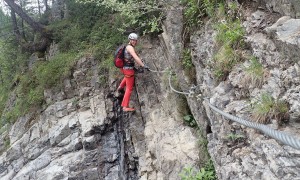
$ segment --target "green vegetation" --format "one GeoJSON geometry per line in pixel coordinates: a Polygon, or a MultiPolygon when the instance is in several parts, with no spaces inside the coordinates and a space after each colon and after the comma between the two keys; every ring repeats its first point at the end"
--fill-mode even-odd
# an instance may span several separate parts
{"type": "Polygon", "coordinates": [[[215,180],[217,179],[212,160],[209,160],[205,165],[204,167],[203,167],[198,171],[191,167],[187,167],[183,169],[181,173],[178,175],[180,176],[182,180],[215,180]]]}
{"type": "Polygon", "coordinates": [[[242,39],[245,33],[243,28],[239,19],[230,20],[229,17],[227,20],[223,21],[220,22],[216,24],[215,29],[217,32],[216,40],[218,44],[228,46],[234,49],[236,49],[244,44],[242,39]]]}
{"type": "Polygon", "coordinates": [[[193,32],[198,30],[198,28],[205,22],[207,15],[211,18],[215,17],[214,16],[215,8],[222,4],[223,0],[182,0],[180,1],[184,7],[184,24],[183,37],[185,45],[189,40],[189,36],[194,33],[193,32]]]}
{"type": "MultiPolygon", "coordinates": [[[[0,97],[0,114],[1,116],[5,108],[7,100],[8,100],[9,92],[5,87],[1,87],[0,89],[0,93],[2,94],[0,97]]],[[[0,120],[0,127],[4,126],[3,125],[0,120]]]]}
{"type": "Polygon", "coordinates": [[[198,27],[201,23],[202,25],[202,18],[201,18],[204,14],[203,7],[202,9],[201,2],[202,4],[201,0],[181,0],[181,3],[184,4],[184,12],[185,26],[188,28],[198,27]]]}
{"type": "Polygon", "coordinates": [[[183,55],[182,64],[184,71],[185,75],[189,78],[189,84],[195,84],[196,82],[196,69],[192,61],[191,52],[191,50],[186,48],[186,49],[183,50],[183,55]]]}
{"type": "Polygon", "coordinates": [[[184,49],[183,54],[183,62],[182,62],[184,69],[191,69],[193,66],[191,55],[191,50],[189,49],[184,49]]]}
{"type": "Polygon", "coordinates": [[[193,29],[198,27],[203,24],[203,18],[206,16],[208,16],[212,18],[215,17],[215,9],[222,4],[223,4],[224,1],[222,0],[181,0],[181,2],[184,6],[184,12],[185,26],[189,29],[193,29]]]}
{"type": "Polygon", "coordinates": [[[239,56],[235,50],[233,49],[228,45],[225,45],[221,47],[214,57],[213,67],[213,71],[215,76],[218,80],[225,80],[225,79],[231,71],[232,69],[240,60],[239,56]]]}
{"type": "Polygon", "coordinates": [[[117,12],[121,15],[119,16],[122,22],[122,24],[117,28],[122,32],[129,28],[138,27],[143,34],[150,33],[156,33],[161,31],[161,22],[164,17],[163,11],[162,7],[167,7],[166,3],[168,3],[168,1],[163,2],[159,3],[155,0],[141,1],[137,0],[119,1],[108,1],[86,0],[77,0],[83,4],[87,4],[96,5],[101,7],[105,7],[112,12],[117,12]],[[164,5],[161,3],[165,3],[164,5]]]}
{"type": "Polygon", "coordinates": [[[235,65],[241,61],[240,51],[244,46],[243,37],[245,33],[244,28],[243,28],[239,19],[229,15],[225,12],[231,13],[231,14],[237,11],[237,5],[234,1],[227,6],[220,4],[219,8],[216,10],[218,16],[222,16],[222,20],[216,23],[214,27],[217,32],[216,39],[215,37],[218,47],[217,52],[213,59],[211,66],[214,72],[215,77],[220,81],[225,80],[232,69],[235,65]]]}
{"type": "Polygon", "coordinates": [[[264,69],[262,65],[257,59],[257,58],[253,56],[250,60],[250,65],[247,67],[245,67],[246,76],[245,79],[245,84],[250,82],[254,87],[261,87],[263,83],[264,73],[264,69]]]}
{"type": "Polygon", "coordinates": [[[75,58],[75,54],[73,53],[61,53],[59,54],[58,54],[49,61],[44,61],[36,65],[36,66],[33,71],[34,75],[34,77],[36,77],[38,84],[41,88],[45,89],[53,87],[58,87],[62,84],[62,80],[65,78],[70,77],[72,72],[71,71],[77,59],[75,58]]]}
{"type": "Polygon", "coordinates": [[[216,180],[217,178],[213,162],[211,158],[207,149],[208,140],[204,136],[200,126],[199,128],[198,126],[197,134],[198,132],[199,137],[198,141],[200,152],[199,156],[200,160],[203,164],[199,166],[202,168],[188,166],[182,169],[182,170],[179,175],[180,176],[182,180],[216,180]]]}
{"type": "Polygon", "coordinates": [[[72,18],[61,20],[63,21],[57,21],[51,24],[50,28],[53,32],[55,40],[59,45],[61,51],[86,52],[95,55],[98,60],[103,60],[113,52],[117,45],[123,43],[126,38],[118,29],[118,27],[122,26],[122,18],[117,14],[115,15],[109,10],[103,6],[96,6],[93,4],[79,4],[72,1],[68,1],[68,6],[70,9],[70,16],[72,18]],[[82,11],[83,8],[86,11],[82,11]]]}
{"type": "Polygon", "coordinates": [[[276,119],[279,123],[280,124],[287,120],[288,118],[288,114],[287,114],[289,109],[287,103],[283,102],[285,101],[275,100],[270,94],[266,93],[263,93],[260,98],[253,106],[252,115],[256,121],[256,122],[265,124],[269,122],[272,119],[276,119]]]}
{"type": "Polygon", "coordinates": [[[27,113],[31,110],[34,110],[40,107],[44,102],[44,89],[51,88],[53,87],[58,88],[62,85],[63,79],[70,76],[74,63],[76,59],[74,54],[59,54],[50,61],[44,61],[37,63],[33,69],[28,71],[22,75],[17,75],[17,81],[19,82],[14,92],[17,96],[15,103],[12,108],[2,114],[1,124],[9,123],[13,123],[17,118],[27,113]]]}
{"type": "MultiPolygon", "coordinates": [[[[0,100],[0,123],[2,126],[8,123],[13,123],[19,117],[29,112],[41,107],[44,103],[44,89],[54,88],[59,90],[62,86],[62,79],[71,75],[74,64],[79,57],[86,56],[93,56],[100,61],[101,66],[101,73],[107,74],[108,62],[112,62],[112,55],[117,45],[123,43],[126,38],[118,29],[123,23],[119,14],[115,14],[109,9],[104,6],[96,6],[93,4],[80,4],[73,1],[66,1],[68,8],[70,18],[66,18],[60,21],[55,21],[48,26],[48,30],[52,32],[54,40],[59,46],[59,52],[51,59],[45,61],[44,52],[37,52],[39,60],[30,70],[28,67],[29,57],[17,44],[12,33],[0,41],[0,91],[1,95],[0,100]],[[8,97],[16,97],[12,104],[7,104],[8,97]]],[[[101,80],[105,82],[105,78],[100,74],[101,80]]]]}
{"type": "Polygon", "coordinates": [[[4,141],[5,150],[6,148],[7,150],[10,146],[10,142],[9,138],[5,138],[4,141]]]}
{"type": "MultiPolygon", "coordinates": [[[[236,2],[232,2],[225,5],[224,1],[220,0],[184,0],[180,1],[185,5],[184,13],[185,23],[185,29],[184,36],[188,36],[193,30],[198,28],[202,24],[202,20],[205,20],[205,16],[209,16],[214,22],[214,27],[217,32],[216,40],[218,47],[217,52],[215,56],[211,65],[214,72],[215,77],[219,80],[225,80],[227,76],[231,71],[234,66],[240,61],[238,50],[244,46],[243,36],[245,32],[242,26],[240,21],[236,15],[238,10],[238,6],[236,2]]],[[[188,67],[189,63],[188,58],[184,57],[184,67],[188,67]]],[[[183,38],[187,39],[186,37],[183,38]]]]}
{"type": "Polygon", "coordinates": [[[240,134],[231,133],[227,135],[226,138],[232,141],[235,141],[240,139],[245,138],[245,136],[240,134]]]}
{"type": "Polygon", "coordinates": [[[196,121],[192,115],[185,115],[183,118],[185,123],[189,124],[187,125],[191,127],[196,127],[197,125],[196,121]]]}
{"type": "Polygon", "coordinates": [[[203,3],[204,9],[206,13],[210,18],[214,18],[217,17],[216,14],[216,9],[221,8],[219,7],[224,7],[224,0],[203,0],[202,5],[203,3]]]}
{"type": "MultiPolygon", "coordinates": [[[[1,53],[0,60],[0,94],[1,92],[0,100],[0,125],[3,126],[9,120],[2,120],[1,116],[4,112],[7,105],[7,102],[11,94],[11,93],[14,89],[18,80],[16,79],[17,75],[25,72],[26,68],[25,64],[27,63],[29,56],[29,55],[25,53],[21,53],[21,51],[16,49],[17,44],[9,38],[5,40],[0,40],[0,55],[1,53]]],[[[7,116],[17,116],[13,113],[15,112],[10,112],[7,116]]]]}

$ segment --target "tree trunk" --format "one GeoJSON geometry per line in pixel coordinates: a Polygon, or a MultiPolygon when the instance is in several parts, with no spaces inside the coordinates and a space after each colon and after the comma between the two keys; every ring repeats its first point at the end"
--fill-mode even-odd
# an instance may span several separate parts
{"type": "Polygon", "coordinates": [[[37,0],[38,6],[39,17],[41,17],[41,9],[40,2],[41,1],[37,0]]]}
{"type": "Polygon", "coordinates": [[[20,32],[17,25],[17,21],[15,13],[12,9],[11,11],[11,17],[12,21],[13,29],[14,34],[16,34],[20,35],[20,32]]]}
{"type": "Polygon", "coordinates": [[[44,26],[41,24],[36,22],[30,17],[16,4],[15,4],[13,0],[4,0],[10,7],[10,8],[14,11],[24,20],[36,31],[42,34],[42,36],[47,37],[47,36],[44,26]]]}
{"type": "Polygon", "coordinates": [[[48,0],[44,0],[45,10],[45,12],[48,12],[49,11],[48,0]]]}
{"type": "Polygon", "coordinates": [[[22,47],[23,48],[27,51],[31,52],[40,51],[45,51],[47,47],[50,42],[49,34],[46,33],[46,31],[45,27],[41,24],[37,22],[36,22],[23,11],[21,7],[14,3],[14,0],[4,0],[9,6],[11,9],[11,16],[13,23],[14,32],[17,40],[22,47]],[[22,38],[18,27],[16,18],[15,13],[17,13],[21,18],[23,22],[23,20],[26,22],[31,26],[33,30],[40,33],[41,35],[41,39],[37,42],[26,42],[25,38],[22,38]]]}
{"type": "MultiPolygon", "coordinates": [[[[21,19],[21,28],[20,29],[22,33],[22,36],[25,42],[27,41],[25,34],[25,30],[24,21],[25,20],[21,19]]],[[[21,1],[20,3],[21,9],[23,9],[23,5],[21,1]]],[[[10,10],[15,13],[12,9],[10,10]]],[[[15,17],[15,14],[14,15],[15,17]]],[[[17,25],[18,27],[18,24],[17,25]]]]}
{"type": "Polygon", "coordinates": [[[22,38],[21,39],[21,34],[18,27],[17,22],[16,16],[14,11],[12,9],[11,11],[11,16],[13,28],[13,32],[18,42],[20,42],[22,38]]]}

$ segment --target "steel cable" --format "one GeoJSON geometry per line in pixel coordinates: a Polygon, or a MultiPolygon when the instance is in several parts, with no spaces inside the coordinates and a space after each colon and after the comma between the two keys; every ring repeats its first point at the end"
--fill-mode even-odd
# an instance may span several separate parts
{"type": "Polygon", "coordinates": [[[300,151],[300,139],[294,137],[286,133],[275,130],[265,125],[253,122],[239,118],[225,112],[224,112],[210,104],[207,100],[205,100],[211,109],[213,109],[213,110],[227,118],[246,126],[249,127],[259,130],[270,136],[275,139],[278,140],[284,144],[288,145],[296,149],[299,149],[300,151]]]}
{"type": "MultiPolygon", "coordinates": [[[[279,141],[296,149],[300,149],[300,139],[294,137],[286,133],[279,131],[273,129],[265,125],[253,122],[236,117],[228,113],[224,112],[212,105],[208,102],[207,97],[206,100],[205,100],[211,109],[229,119],[239,123],[248,127],[250,127],[259,130],[273,138],[279,141]]],[[[182,92],[178,91],[172,87],[171,83],[171,79],[172,75],[175,75],[171,72],[170,71],[169,80],[169,85],[172,91],[173,91],[177,93],[186,95],[191,96],[194,94],[194,89],[195,91],[196,86],[192,86],[190,91],[188,92],[182,92]]],[[[161,71],[157,71],[149,69],[151,72],[162,73],[167,72],[167,70],[161,71]]]]}
{"type": "Polygon", "coordinates": [[[148,70],[151,72],[160,73],[164,73],[169,71],[170,70],[166,69],[162,71],[158,71],[150,69],[148,70]]]}
{"type": "Polygon", "coordinates": [[[189,93],[185,92],[181,92],[176,90],[172,87],[171,82],[172,73],[170,73],[169,78],[169,85],[172,91],[173,91],[177,93],[186,95],[190,95],[190,91],[189,93]]]}

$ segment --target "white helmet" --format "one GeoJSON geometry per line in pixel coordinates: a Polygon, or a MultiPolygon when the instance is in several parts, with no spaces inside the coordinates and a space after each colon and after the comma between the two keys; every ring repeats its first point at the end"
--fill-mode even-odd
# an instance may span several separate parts
{"type": "Polygon", "coordinates": [[[138,39],[138,35],[135,33],[130,33],[128,37],[129,40],[137,40],[138,39]]]}

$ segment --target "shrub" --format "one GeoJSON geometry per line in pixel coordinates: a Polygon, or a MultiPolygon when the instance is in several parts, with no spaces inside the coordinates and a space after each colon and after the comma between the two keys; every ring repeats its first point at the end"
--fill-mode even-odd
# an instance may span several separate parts
{"type": "Polygon", "coordinates": [[[63,78],[67,77],[71,75],[71,70],[73,67],[76,60],[75,55],[76,54],[70,53],[62,53],[57,55],[52,59],[50,61],[46,61],[41,63],[36,66],[34,70],[34,74],[36,78],[39,85],[44,88],[48,88],[56,86],[60,86],[62,83],[63,78]]]}
{"type": "Polygon", "coordinates": [[[111,12],[116,14],[117,11],[122,17],[122,22],[123,20],[122,26],[119,26],[119,30],[123,32],[129,28],[136,28],[140,30],[144,33],[157,33],[161,31],[161,22],[164,17],[164,15],[162,11],[162,7],[166,7],[169,2],[167,1],[163,1],[159,3],[153,0],[145,1],[134,0],[124,1],[108,1],[86,0],[78,0],[78,2],[85,4],[90,4],[96,6],[105,8],[111,12]],[[164,5],[161,4],[164,3],[164,5]]]}
{"type": "Polygon", "coordinates": [[[217,52],[214,58],[214,61],[212,65],[213,70],[214,74],[218,81],[221,81],[226,79],[228,75],[231,71],[234,66],[241,61],[239,53],[239,49],[243,48],[244,44],[243,38],[245,31],[241,24],[239,19],[234,16],[234,19],[227,14],[231,12],[236,12],[237,8],[237,4],[229,3],[226,8],[223,3],[219,3],[218,13],[217,11],[218,16],[225,14],[224,18],[214,25],[214,28],[217,32],[215,39],[217,43],[217,52]]]}
{"type": "Polygon", "coordinates": [[[184,41],[189,41],[189,36],[192,32],[196,30],[202,25],[203,25],[203,21],[205,20],[205,16],[208,16],[214,19],[216,17],[215,15],[215,11],[216,7],[224,1],[220,0],[181,0],[182,5],[183,3],[184,9],[184,26],[183,37],[184,41]]]}
{"type": "Polygon", "coordinates": [[[58,45],[61,52],[76,51],[80,51],[78,50],[84,49],[88,35],[90,31],[89,29],[81,27],[79,24],[73,23],[69,20],[61,20],[63,21],[56,22],[50,25],[49,28],[53,33],[54,41],[59,44],[58,45]]]}
{"type": "Polygon", "coordinates": [[[203,0],[202,4],[203,4],[205,12],[209,17],[214,18],[216,17],[216,8],[222,6],[223,2],[222,0],[203,0]]]}
{"type": "Polygon", "coordinates": [[[206,165],[199,170],[200,171],[195,171],[195,169],[191,167],[187,167],[183,169],[181,173],[178,175],[180,176],[182,180],[216,180],[217,178],[215,172],[214,166],[213,165],[212,160],[210,160],[205,164],[206,165]]]}
{"type": "Polygon", "coordinates": [[[241,25],[240,21],[238,19],[231,21],[232,20],[223,21],[215,25],[215,29],[217,32],[216,39],[218,43],[222,45],[226,44],[231,47],[235,49],[236,48],[240,48],[243,43],[243,37],[245,33],[244,29],[241,25]]]}
{"type": "Polygon", "coordinates": [[[13,108],[9,111],[3,113],[1,119],[1,125],[4,126],[6,124],[10,124],[15,122],[17,118],[21,116],[23,113],[21,112],[23,108],[22,107],[21,102],[20,104],[20,100],[17,100],[14,106],[14,108],[13,108]]]}
{"type": "Polygon", "coordinates": [[[15,122],[16,119],[32,110],[39,108],[44,102],[44,89],[56,87],[57,88],[61,87],[63,78],[64,78],[70,75],[75,61],[76,61],[74,54],[68,53],[63,53],[57,55],[49,61],[40,62],[36,64],[32,71],[28,71],[27,73],[18,76],[19,83],[16,90],[17,98],[14,103],[13,108],[3,113],[1,121],[2,124],[11,123],[15,122]]]}
{"type": "Polygon", "coordinates": [[[193,65],[191,55],[191,50],[189,49],[184,49],[183,54],[183,62],[182,62],[184,69],[189,69],[193,67],[193,65]]]}
{"type": "Polygon", "coordinates": [[[0,101],[0,116],[1,118],[1,113],[2,115],[4,108],[5,110],[6,103],[8,99],[9,92],[7,90],[2,87],[1,89],[0,87],[0,94],[1,92],[0,101]]]}
{"type": "Polygon", "coordinates": [[[181,3],[183,3],[185,7],[184,9],[184,13],[185,25],[189,28],[198,27],[202,22],[201,18],[204,14],[204,12],[201,3],[203,3],[199,0],[181,0],[181,3]]]}
{"type": "Polygon", "coordinates": [[[196,121],[192,115],[185,115],[183,118],[185,123],[189,124],[187,125],[191,127],[196,127],[197,125],[196,121]]]}
{"type": "Polygon", "coordinates": [[[223,45],[214,57],[212,66],[215,77],[219,80],[225,80],[225,79],[231,71],[234,66],[235,65],[240,61],[239,57],[235,50],[231,48],[228,44],[223,45]]]}
{"type": "Polygon", "coordinates": [[[267,93],[263,93],[258,101],[254,103],[252,112],[252,116],[253,116],[256,122],[265,124],[269,122],[271,118],[272,119],[276,119],[279,123],[280,124],[287,120],[288,118],[288,105],[284,101],[276,100],[269,94],[267,93]]]}

